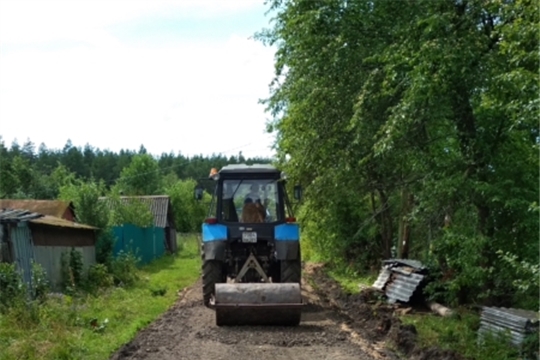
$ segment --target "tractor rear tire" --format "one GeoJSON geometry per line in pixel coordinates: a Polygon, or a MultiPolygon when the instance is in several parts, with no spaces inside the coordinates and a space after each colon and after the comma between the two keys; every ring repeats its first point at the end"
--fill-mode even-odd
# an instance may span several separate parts
{"type": "Polygon", "coordinates": [[[212,297],[215,293],[215,284],[222,282],[223,276],[223,266],[221,261],[213,260],[203,260],[202,272],[203,292],[203,299],[205,307],[210,307],[210,301],[212,297]]]}
{"type": "Polygon", "coordinates": [[[281,260],[280,283],[301,283],[301,262],[299,258],[295,260],[281,260]]]}

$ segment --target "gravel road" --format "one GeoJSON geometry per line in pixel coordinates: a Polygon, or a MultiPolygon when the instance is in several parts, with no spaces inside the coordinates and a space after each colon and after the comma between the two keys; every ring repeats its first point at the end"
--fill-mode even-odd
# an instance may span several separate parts
{"type": "Polygon", "coordinates": [[[216,327],[213,310],[205,308],[202,304],[201,279],[179,293],[178,300],[164,313],[159,318],[137,333],[133,340],[122,346],[111,356],[111,360],[130,359],[159,359],[163,360],[176,359],[256,359],[260,360],[289,359],[303,360],[328,359],[336,360],[355,359],[386,359],[393,358],[380,345],[364,338],[347,325],[347,319],[322,301],[307,281],[303,281],[303,297],[306,304],[300,325],[296,327],[274,327],[252,326],[216,327]]]}

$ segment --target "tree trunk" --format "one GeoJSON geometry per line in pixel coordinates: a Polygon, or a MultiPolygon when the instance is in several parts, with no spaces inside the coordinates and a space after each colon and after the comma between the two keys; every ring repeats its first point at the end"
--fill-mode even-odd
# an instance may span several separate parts
{"type": "Polygon", "coordinates": [[[391,257],[392,238],[392,220],[390,212],[390,208],[388,202],[388,197],[384,191],[380,189],[378,189],[379,196],[380,200],[380,219],[382,250],[383,258],[387,259],[391,257]]]}
{"type": "Polygon", "coordinates": [[[407,218],[410,213],[412,209],[413,201],[413,195],[406,188],[402,188],[401,195],[401,209],[399,221],[399,230],[398,239],[397,254],[398,258],[402,258],[406,259],[409,255],[410,241],[410,228],[409,223],[407,218]]]}

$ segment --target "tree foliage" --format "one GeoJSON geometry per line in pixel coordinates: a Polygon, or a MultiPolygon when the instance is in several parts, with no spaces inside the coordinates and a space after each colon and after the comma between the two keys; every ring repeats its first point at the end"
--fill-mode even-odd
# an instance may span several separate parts
{"type": "Polygon", "coordinates": [[[311,247],[330,260],[351,262],[360,267],[378,266],[380,259],[393,256],[418,258],[437,268],[441,275],[431,291],[449,303],[475,301],[505,305],[512,304],[516,272],[496,254],[500,250],[528,263],[538,263],[538,126],[539,10],[531,1],[379,1],[311,0],[287,1],[268,1],[274,25],[256,35],[258,40],[277,47],[274,81],[270,85],[270,97],[263,100],[274,119],[267,126],[276,133],[279,162],[293,179],[304,184],[305,200],[298,212],[311,247]]]}
{"type": "Polygon", "coordinates": [[[169,195],[174,213],[174,217],[176,228],[178,232],[195,232],[200,231],[200,227],[208,210],[208,204],[210,200],[210,195],[205,192],[202,200],[200,201],[194,200],[193,191],[197,183],[194,179],[187,179],[178,181],[166,188],[165,193],[169,195]]]}

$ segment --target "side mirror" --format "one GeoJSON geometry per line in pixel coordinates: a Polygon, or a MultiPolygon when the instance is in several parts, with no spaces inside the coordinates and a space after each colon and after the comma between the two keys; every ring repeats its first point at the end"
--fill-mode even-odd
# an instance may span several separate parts
{"type": "Polygon", "coordinates": [[[194,191],[194,198],[197,200],[201,200],[203,196],[203,188],[199,184],[195,186],[194,191]]]}
{"type": "Polygon", "coordinates": [[[294,197],[296,200],[300,200],[302,196],[302,189],[300,184],[296,184],[295,186],[294,184],[294,197]]]}

